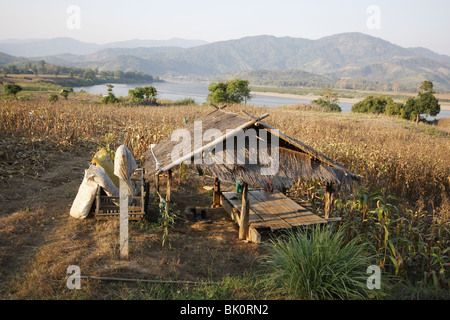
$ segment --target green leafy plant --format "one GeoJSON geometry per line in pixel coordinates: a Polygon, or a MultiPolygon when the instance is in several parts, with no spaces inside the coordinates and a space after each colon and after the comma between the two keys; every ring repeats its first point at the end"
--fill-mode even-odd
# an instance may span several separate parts
{"type": "Polygon", "coordinates": [[[50,103],[51,102],[55,102],[59,100],[58,96],[55,94],[51,94],[49,98],[50,103]]]}
{"type": "Polygon", "coordinates": [[[210,94],[208,96],[208,101],[212,103],[245,103],[251,98],[250,96],[249,81],[245,80],[236,79],[226,82],[220,81],[216,83],[211,83],[209,87],[210,94]]]}
{"type": "Polygon", "coordinates": [[[345,228],[339,228],[333,229],[317,225],[298,232],[289,231],[284,238],[272,240],[266,246],[269,253],[264,259],[264,263],[270,271],[267,280],[284,291],[299,299],[363,299],[369,297],[369,291],[367,287],[367,268],[374,263],[374,257],[368,254],[368,245],[357,236],[350,241],[346,241],[345,228]]]}
{"type": "Polygon", "coordinates": [[[140,103],[155,104],[156,102],[157,91],[155,87],[151,86],[146,86],[148,87],[138,87],[133,90],[131,89],[129,90],[129,94],[135,102],[140,103]]]}
{"type": "Polygon", "coordinates": [[[180,214],[179,210],[175,210],[174,208],[176,204],[174,203],[167,204],[166,201],[161,198],[160,197],[159,214],[160,212],[158,221],[160,224],[160,228],[162,232],[161,242],[163,247],[164,247],[166,252],[170,245],[169,230],[172,229],[176,221],[177,216],[180,214]],[[165,209],[168,204],[168,210],[165,209]]]}
{"type": "Polygon", "coordinates": [[[15,95],[24,89],[20,86],[21,85],[14,84],[8,84],[4,85],[4,90],[7,94],[17,96],[15,95]]]}

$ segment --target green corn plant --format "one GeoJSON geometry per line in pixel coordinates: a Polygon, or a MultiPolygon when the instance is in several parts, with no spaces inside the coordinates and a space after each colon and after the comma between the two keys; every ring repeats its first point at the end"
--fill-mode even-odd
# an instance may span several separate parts
{"type": "Polygon", "coordinates": [[[181,184],[181,181],[186,182],[188,180],[189,174],[185,162],[183,162],[180,164],[179,175],[179,181],[181,184]]]}
{"type": "Polygon", "coordinates": [[[164,199],[160,198],[159,213],[159,217],[158,221],[160,224],[160,229],[162,232],[161,243],[164,248],[166,253],[168,248],[170,248],[170,242],[169,231],[174,225],[176,221],[176,218],[179,214],[179,210],[174,210],[175,203],[170,203],[168,206],[168,211],[166,208],[167,203],[164,199]]]}

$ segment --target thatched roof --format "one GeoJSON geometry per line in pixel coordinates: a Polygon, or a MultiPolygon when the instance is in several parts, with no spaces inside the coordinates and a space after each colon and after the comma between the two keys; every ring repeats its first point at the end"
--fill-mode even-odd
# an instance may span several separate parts
{"type": "Polygon", "coordinates": [[[223,180],[234,181],[237,177],[253,186],[265,187],[270,180],[274,188],[289,188],[293,182],[299,178],[307,181],[315,179],[327,183],[333,183],[337,185],[349,185],[352,179],[359,181],[359,177],[332,160],[308,146],[277,131],[262,121],[268,114],[257,118],[245,113],[241,115],[220,110],[216,110],[201,119],[202,135],[210,129],[219,130],[222,134],[214,137],[214,141],[206,141],[199,145],[194,146],[194,130],[196,128],[195,123],[191,123],[184,128],[192,136],[190,153],[173,161],[172,154],[175,147],[180,144],[180,141],[173,141],[169,138],[161,142],[146,152],[144,166],[147,177],[167,171],[188,160],[201,159],[199,163],[190,162],[196,166],[223,180]],[[251,149],[247,138],[245,147],[230,142],[244,132],[248,133],[251,128],[257,133],[258,146],[262,144],[268,147],[266,152],[260,152],[261,148],[251,149]],[[274,153],[278,152],[279,159],[276,172],[269,175],[260,173],[262,169],[271,167],[270,158],[274,153]],[[271,143],[277,139],[279,148],[272,150],[271,143]],[[230,156],[235,162],[224,161],[230,156]],[[238,156],[245,160],[238,163],[238,156]]]}

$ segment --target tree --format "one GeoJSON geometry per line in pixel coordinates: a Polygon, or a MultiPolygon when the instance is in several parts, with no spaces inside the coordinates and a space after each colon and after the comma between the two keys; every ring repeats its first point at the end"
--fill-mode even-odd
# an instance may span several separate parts
{"type": "Polygon", "coordinates": [[[431,116],[436,116],[441,111],[438,99],[435,97],[435,93],[433,83],[430,81],[424,81],[420,86],[418,92],[418,96],[415,98],[409,98],[405,104],[405,113],[407,118],[411,120],[415,120],[417,124],[420,120],[420,115],[425,114],[431,116]]]}
{"type": "Polygon", "coordinates": [[[329,103],[329,104],[333,103],[337,103],[338,102],[338,98],[337,93],[333,91],[333,90],[329,88],[325,88],[321,94],[322,99],[329,103]]]}
{"type": "Polygon", "coordinates": [[[387,102],[385,106],[385,109],[384,113],[391,116],[399,116],[403,118],[405,118],[406,117],[406,113],[404,105],[401,103],[395,103],[391,97],[387,97],[387,102]]]}
{"type": "Polygon", "coordinates": [[[231,102],[240,103],[244,102],[245,105],[250,98],[250,96],[249,81],[245,80],[235,79],[228,82],[227,83],[227,91],[226,89],[227,94],[230,98],[231,102]]]}
{"type": "Polygon", "coordinates": [[[209,87],[210,94],[208,96],[208,101],[212,103],[246,103],[251,98],[250,95],[249,82],[246,80],[235,79],[227,82],[220,81],[216,83],[211,83],[209,87]]]}
{"type": "Polygon", "coordinates": [[[37,63],[39,63],[39,70],[41,73],[45,73],[46,71],[46,64],[45,60],[41,60],[37,63]]]}
{"type": "Polygon", "coordinates": [[[219,103],[224,103],[228,102],[227,88],[227,84],[224,82],[220,81],[217,83],[211,83],[208,89],[210,93],[207,98],[208,102],[219,103]]]}
{"type": "Polygon", "coordinates": [[[116,70],[114,73],[114,78],[118,79],[122,79],[124,76],[124,72],[119,70],[116,70]]]}
{"type": "Polygon", "coordinates": [[[135,102],[142,103],[146,103],[155,104],[156,102],[157,90],[152,86],[148,86],[150,87],[138,87],[133,90],[131,88],[128,93],[132,97],[135,102]]]}
{"type": "Polygon", "coordinates": [[[321,96],[321,98],[312,101],[312,104],[315,104],[324,107],[324,110],[328,112],[340,112],[342,111],[340,107],[337,102],[338,102],[338,98],[336,93],[332,90],[330,88],[326,88],[322,91],[321,96]]]}
{"type": "Polygon", "coordinates": [[[6,84],[4,87],[4,89],[7,94],[14,95],[14,96],[18,93],[24,89],[20,86],[16,84],[6,84]]]}
{"type": "Polygon", "coordinates": [[[363,100],[353,105],[351,111],[357,113],[374,113],[376,114],[385,113],[386,107],[392,100],[393,103],[392,99],[385,96],[375,96],[371,95],[369,96],[368,96],[363,100]]]}
{"type": "Polygon", "coordinates": [[[108,84],[106,85],[108,89],[107,90],[108,94],[103,97],[102,102],[102,103],[109,104],[113,103],[117,103],[119,102],[118,98],[114,95],[113,90],[112,90],[114,86],[112,84],[108,84]]]}
{"type": "Polygon", "coordinates": [[[89,68],[85,70],[83,74],[83,78],[87,80],[91,80],[91,81],[95,80],[96,76],[95,71],[90,68],[89,68]]]}
{"type": "Polygon", "coordinates": [[[435,92],[433,88],[433,83],[430,81],[424,81],[419,88],[417,101],[417,105],[418,111],[422,114],[426,114],[430,116],[435,116],[440,113],[441,109],[438,101],[435,96],[435,92]]]}

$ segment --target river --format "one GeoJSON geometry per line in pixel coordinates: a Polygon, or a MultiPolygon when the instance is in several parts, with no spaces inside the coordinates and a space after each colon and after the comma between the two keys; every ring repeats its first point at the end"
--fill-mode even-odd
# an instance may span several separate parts
{"type": "MultiPolygon", "coordinates": [[[[198,103],[205,103],[209,92],[208,88],[209,84],[205,83],[191,82],[156,82],[149,84],[113,84],[113,91],[116,96],[128,96],[128,90],[138,87],[149,86],[154,86],[158,92],[158,99],[171,100],[175,101],[186,98],[192,98],[198,103]]],[[[286,97],[263,95],[256,93],[254,93],[247,104],[259,106],[276,107],[286,105],[292,105],[300,103],[310,103],[312,99],[303,99],[286,97]]],[[[101,85],[97,85],[85,87],[79,87],[73,88],[76,92],[83,90],[89,93],[102,95],[107,94],[107,86],[103,84],[101,85]]],[[[343,113],[350,113],[353,103],[338,102],[341,108],[343,113]]],[[[438,119],[446,117],[450,117],[450,110],[442,110],[440,114],[435,118],[438,119]]],[[[434,117],[429,119],[434,119],[434,117]]]]}

